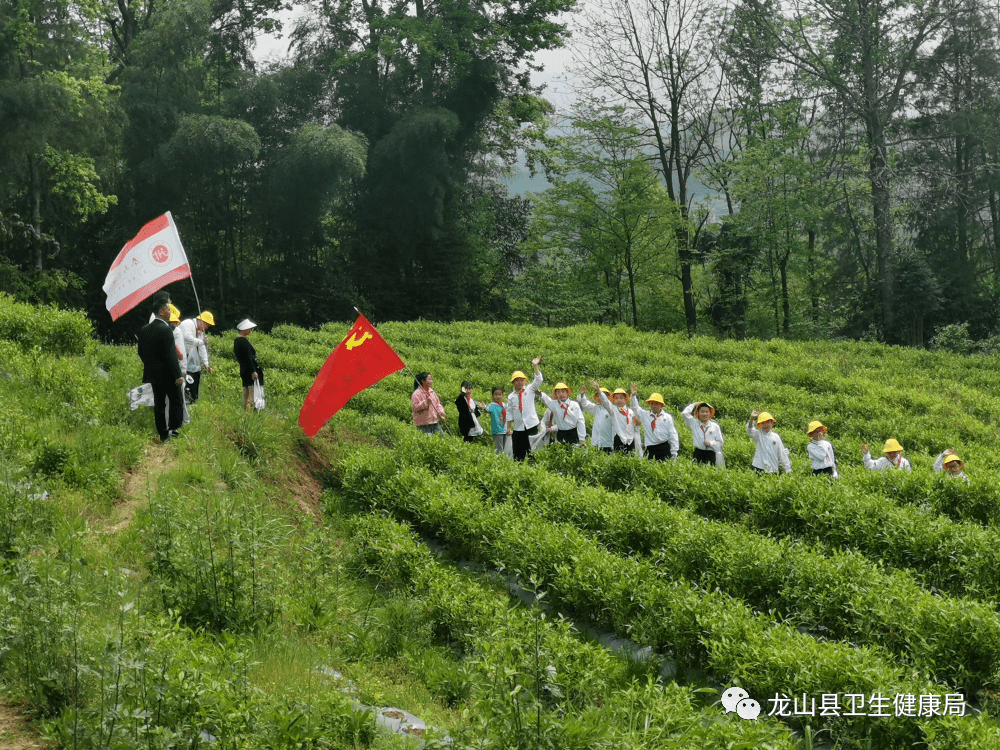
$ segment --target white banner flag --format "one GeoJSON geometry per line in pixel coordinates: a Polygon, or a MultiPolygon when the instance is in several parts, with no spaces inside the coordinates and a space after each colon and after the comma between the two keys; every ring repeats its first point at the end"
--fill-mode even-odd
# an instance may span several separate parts
{"type": "Polygon", "coordinates": [[[136,236],[124,246],[112,265],[102,287],[107,296],[106,306],[114,321],[166,285],[191,276],[190,268],[170,211],[146,224],[136,236]]]}

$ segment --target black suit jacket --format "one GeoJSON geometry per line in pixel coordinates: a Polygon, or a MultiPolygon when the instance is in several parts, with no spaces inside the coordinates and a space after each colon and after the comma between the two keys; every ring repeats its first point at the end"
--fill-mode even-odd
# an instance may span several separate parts
{"type": "Polygon", "coordinates": [[[182,376],[176,346],[170,324],[158,318],[141,328],[138,335],[138,354],[144,365],[143,381],[156,385],[172,385],[182,376]]]}
{"type": "MultiPolygon", "coordinates": [[[[459,418],[458,424],[460,432],[463,436],[467,436],[474,427],[474,422],[464,392],[456,399],[455,403],[458,410],[459,418]]],[[[475,416],[478,417],[482,414],[481,410],[477,405],[474,410],[475,416]]]]}

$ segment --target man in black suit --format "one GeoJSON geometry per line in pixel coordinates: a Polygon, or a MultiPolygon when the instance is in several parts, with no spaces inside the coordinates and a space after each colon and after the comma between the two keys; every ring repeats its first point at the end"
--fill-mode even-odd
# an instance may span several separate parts
{"type": "Polygon", "coordinates": [[[157,431],[163,443],[175,436],[183,420],[183,405],[181,387],[183,380],[173,333],[169,323],[170,309],[169,295],[165,292],[158,292],[152,300],[155,319],[141,329],[138,335],[138,354],[144,365],[143,381],[151,384],[154,398],[154,417],[157,431]],[[169,400],[169,424],[166,412],[168,396],[169,400]]]}

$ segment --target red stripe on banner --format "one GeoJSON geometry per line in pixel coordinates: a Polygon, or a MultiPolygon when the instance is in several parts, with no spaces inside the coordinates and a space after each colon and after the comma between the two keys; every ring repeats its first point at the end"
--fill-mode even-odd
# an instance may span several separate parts
{"type": "Polygon", "coordinates": [[[145,299],[168,284],[191,276],[190,264],[184,264],[155,279],[123,299],[111,308],[110,313],[113,321],[125,314],[145,299]]]}
{"type": "Polygon", "coordinates": [[[144,225],[138,234],[126,244],[113,263],[109,271],[115,269],[124,259],[127,253],[134,247],[150,237],[162,231],[171,225],[169,212],[160,216],[144,225]]]}

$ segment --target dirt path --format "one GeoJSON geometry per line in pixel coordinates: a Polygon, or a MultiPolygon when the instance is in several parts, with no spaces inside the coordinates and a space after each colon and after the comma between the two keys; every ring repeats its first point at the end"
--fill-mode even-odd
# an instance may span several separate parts
{"type": "Polygon", "coordinates": [[[30,748],[44,748],[49,746],[38,735],[30,730],[18,709],[9,705],[4,699],[0,698],[0,750],[26,750],[30,748]]]}
{"type": "Polygon", "coordinates": [[[135,468],[124,476],[124,501],[115,506],[114,511],[103,531],[107,534],[115,533],[130,525],[138,508],[146,507],[150,495],[155,488],[157,476],[177,465],[177,456],[169,444],[153,443],[143,449],[143,457],[135,468]]]}

